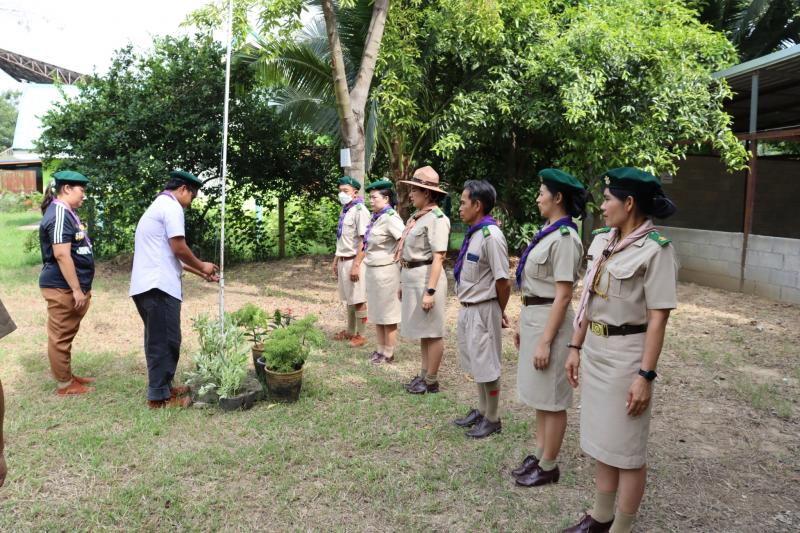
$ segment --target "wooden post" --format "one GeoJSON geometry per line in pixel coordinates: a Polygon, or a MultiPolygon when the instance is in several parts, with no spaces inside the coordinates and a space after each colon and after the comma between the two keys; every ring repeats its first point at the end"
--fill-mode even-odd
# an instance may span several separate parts
{"type": "Polygon", "coordinates": [[[749,131],[754,137],[750,142],[750,147],[751,155],[746,180],[745,200],[744,211],[743,230],[742,251],[740,269],[740,291],[744,290],[745,273],[749,236],[752,231],[754,206],[755,202],[756,173],[758,141],[755,137],[757,130],[758,104],[759,88],[759,73],[755,72],[752,76],[751,83],[749,131]]]}
{"type": "Polygon", "coordinates": [[[281,196],[279,196],[278,201],[278,216],[279,220],[278,251],[279,258],[285,258],[285,199],[281,196]]]}

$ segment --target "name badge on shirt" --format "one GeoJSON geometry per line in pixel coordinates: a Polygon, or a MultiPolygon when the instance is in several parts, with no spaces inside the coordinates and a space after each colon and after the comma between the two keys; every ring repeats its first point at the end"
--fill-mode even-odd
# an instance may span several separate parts
{"type": "Polygon", "coordinates": [[[90,247],[86,246],[82,246],[76,249],[76,253],[79,255],[91,255],[92,252],[90,247]]]}
{"type": "Polygon", "coordinates": [[[467,253],[467,255],[466,259],[469,261],[474,262],[478,262],[480,257],[478,255],[471,253],[467,253]]]}

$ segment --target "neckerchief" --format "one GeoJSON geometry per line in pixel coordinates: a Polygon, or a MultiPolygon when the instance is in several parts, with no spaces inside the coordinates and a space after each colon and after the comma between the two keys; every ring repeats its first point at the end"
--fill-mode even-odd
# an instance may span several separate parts
{"type": "Polygon", "coordinates": [[[468,249],[471,237],[475,232],[485,227],[492,225],[497,225],[497,221],[491,216],[487,215],[482,218],[479,222],[469,227],[465,235],[457,258],[454,267],[454,276],[456,283],[460,283],[460,276],[463,265],[464,258],[468,249]]]}
{"type": "Polygon", "coordinates": [[[344,219],[348,211],[353,207],[358,204],[363,204],[364,200],[360,197],[356,197],[349,203],[345,206],[342,207],[339,218],[337,228],[337,241],[342,235],[344,219]]]}
{"type": "Polygon", "coordinates": [[[177,198],[169,191],[168,190],[164,190],[158,194],[157,197],[157,198],[161,196],[167,196],[171,198],[175,201],[178,202],[177,198]]]}
{"type": "Polygon", "coordinates": [[[563,226],[567,226],[577,230],[577,225],[573,222],[571,217],[566,216],[543,228],[535,234],[531,242],[523,252],[516,270],[516,284],[519,289],[521,287],[522,279],[526,262],[529,255],[533,248],[546,236],[563,226]]]}
{"type": "Polygon", "coordinates": [[[585,276],[583,290],[574,322],[574,327],[578,329],[585,315],[586,309],[588,305],[590,294],[594,292],[594,282],[599,272],[601,267],[608,259],[612,255],[621,251],[634,242],[649,234],[654,229],[654,225],[650,219],[648,219],[620,242],[616,243],[619,233],[618,228],[612,228],[609,237],[609,243],[602,253],[595,258],[591,267],[587,272],[585,276]]]}
{"type": "Polygon", "coordinates": [[[380,217],[391,209],[392,209],[391,205],[387,205],[379,211],[372,214],[370,222],[367,227],[363,239],[363,250],[366,252],[368,244],[368,238],[374,224],[380,217]]]}
{"type": "Polygon", "coordinates": [[[401,237],[399,240],[394,260],[397,261],[402,258],[402,253],[405,241],[408,235],[418,221],[418,219],[433,210],[434,206],[428,206],[414,213],[408,221],[401,237]]]}
{"type": "MultiPolygon", "coordinates": [[[[78,229],[76,236],[76,238],[78,234],[83,234],[87,245],[91,247],[91,242],[88,235],[86,228],[82,223],[78,216],[75,212],[69,205],[62,201],[58,199],[54,199],[52,203],[58,204],[64,207],[70,214],[74,221],[77,225],[78,229]]],[[[77,240],[82,240],[79,236],[77,240]]]]}

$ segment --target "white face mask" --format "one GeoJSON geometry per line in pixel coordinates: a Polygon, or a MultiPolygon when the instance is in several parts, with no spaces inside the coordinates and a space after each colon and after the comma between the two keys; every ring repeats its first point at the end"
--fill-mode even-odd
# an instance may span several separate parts
{"type": "Polygon", "coordinates": [[[339,200],[342,205],[346,205],[353,201],[353,197],[344,192],[339,192],[338,197],[339,200]]]}

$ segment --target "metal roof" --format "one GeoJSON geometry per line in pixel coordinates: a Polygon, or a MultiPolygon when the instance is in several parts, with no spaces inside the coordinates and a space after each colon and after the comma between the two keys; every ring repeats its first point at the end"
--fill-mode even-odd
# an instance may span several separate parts
{"type": "Polygon", "coordinates": [[[83,74],[6,50],[0,48],[0,68],[13,78],[20,82],[24,81],[36,83],[53,83],[54,78],[65,84],[73,84],[84,75],[83,74]]]}

